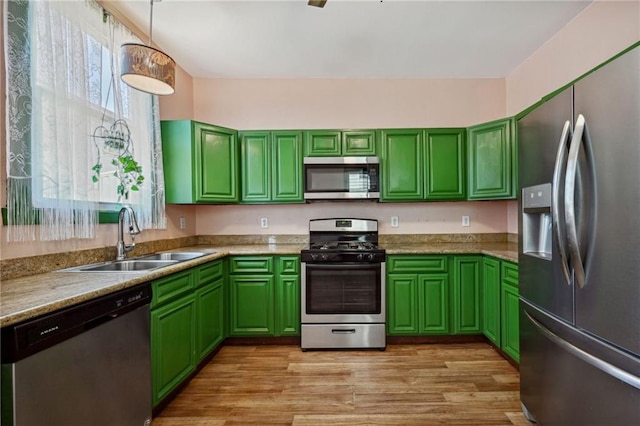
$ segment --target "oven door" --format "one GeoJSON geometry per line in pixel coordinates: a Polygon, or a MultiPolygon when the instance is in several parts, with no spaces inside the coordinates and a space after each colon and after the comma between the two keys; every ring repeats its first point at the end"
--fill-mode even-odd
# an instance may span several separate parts
{"type": "Polygon", "coordinates": [[[385,263],[310,263],[302,262],[301,310],[303,323],[385,323],[385,263]]]}

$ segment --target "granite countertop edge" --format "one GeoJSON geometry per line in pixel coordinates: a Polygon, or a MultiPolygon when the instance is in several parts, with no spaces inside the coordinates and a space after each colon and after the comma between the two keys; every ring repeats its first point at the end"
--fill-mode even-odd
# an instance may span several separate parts
{"type": "MultiPolygon", "coordinates": [[[[124,289],[148,282],[206,263],[232,255],[297,255],[307,245],[303,244],[254,244],[256,245],[204,246],[189,246],[167,251],[179,252],[194,251],[207,252],[204,256],[147,272],[126,273],[68,272],[53,271],[47,273],[5,280],[0,288],[0,327],[16,324],[48,313],[124,289]]],[[[388,255],[401,254],[477,254],[488,255],[504,260],[517,263],[517,246],[512,243],[419,243],[417,244],[388,244],[384,246],[388,255]]]]}

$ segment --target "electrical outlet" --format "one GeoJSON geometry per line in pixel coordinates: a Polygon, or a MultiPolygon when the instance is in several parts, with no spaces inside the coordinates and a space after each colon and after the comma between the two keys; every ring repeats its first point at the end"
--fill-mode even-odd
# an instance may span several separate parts
{"type": "Polygon", "coordinates": [[[264,217],[260,219],[260,227],[263,228],[268,228],[268,218],[264,217]]]}
{"type": "Polygon", "coordinates": [[[181,230],[184,230],[186,227],[186,220],[184,216],[180,216],[179,219],[179,226],[181,230]]]}
{"type": "Polygon", "coordinates": [[[399,225],[399,220],[398,216],[392,216],[391,219],[391,227],[398,227],[399,225]]]}
{"type": "Polygon", "coordinates": [[[465,227],[469,227],[470,225],[470,217],[468,216],[462,216],[462,226],[465,227]]]}
{"type": "Polygon", "coordinates": [[[276,237],[272,235],[268,237],[268,243],[269,245],[273,245],[276,244],[276,237]]]}

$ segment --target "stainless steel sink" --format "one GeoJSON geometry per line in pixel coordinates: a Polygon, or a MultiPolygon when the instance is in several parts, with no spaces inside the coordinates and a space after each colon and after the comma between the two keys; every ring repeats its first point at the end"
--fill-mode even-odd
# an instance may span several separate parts
{"type": "Polygon", "coordinates": [[[154,260],[132,259],[130,260],[117,261],[86,265],[61,270],[58,272],[144,272],[178,263],[178,260],[154,260]]]}
{"type": "Polygon", "coordinates": [[[184,261],[194,259],[205,255],[208,253],[198,252],[169,252],[165,253],[158,253],[141,257],[140,260],[165,260],[184,261]]]}

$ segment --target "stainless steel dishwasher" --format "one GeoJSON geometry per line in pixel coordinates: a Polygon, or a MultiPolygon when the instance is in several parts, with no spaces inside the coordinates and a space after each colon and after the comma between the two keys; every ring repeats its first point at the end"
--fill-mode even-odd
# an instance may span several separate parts
{"type": "Polygon", "coordinates": [[[150,328],[149,304],[151,297],[150,285],[144,284],[57,311],[53,313],[2,329],[2,424],[19,426],[66,425],[141,426],[150,424],[152,407],[151,397],[150,328]]]}

